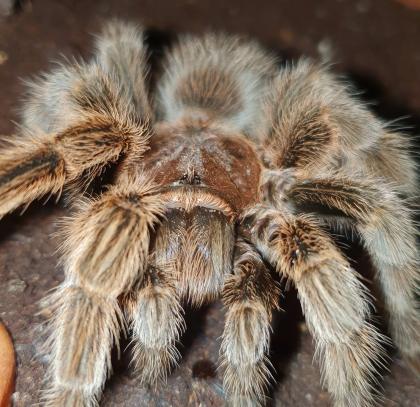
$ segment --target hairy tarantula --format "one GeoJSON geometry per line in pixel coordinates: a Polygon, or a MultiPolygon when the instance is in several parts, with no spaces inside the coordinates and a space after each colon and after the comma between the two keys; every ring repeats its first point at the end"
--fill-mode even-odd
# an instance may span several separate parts
{"type": "Polygon", "coordinates": [[[55,315],[49,323],[51,361],[43,401],[46,406],[96,406],[111,366],[111,349],[127,326],[131,328],[135,345],[133,357],[142,382],[153,383],[164,378],[179,356],[175,345],[184,328],[182,302],[198,305],[222,296],[227,312],[221,350],[224,385],[230,404],[237,406],[262,405],[270,374],[268,355],[271,314],[278,307],[280,292],[275,273],[295,284],[310,332],[315,340],[324,383],[336,406],[370,406],[377,402],[376,369],[384,361],[383,337],[372,323],[370,296],[330,233],[336,228],[357,234],[372,258],[388,311],[392,338],[404,357],[418,369],[420,350],[420,319],[416,291],[419,280],[417,237],[411,201],[417,192],[415,166],[406,136],[390,129],[374,116],[326,67],[307,60],[280,67],[275,58],[255,42],[228,35],[185,36],[166,54],[162,76],[157,80],[152,104],[146,84],[147,52],[141,28],[113,20],[97,38],[95,55],[89,62],[67,62],[31,84],[23,111],[21,134],[2,149],[0,160],[0,215],[65,189],[75,213],[64,222],[63,261],[66,279],[44,302],[55,315]],[[97,194],[85,192],[110,164],[116,165],[111,187],[97,194]]]}

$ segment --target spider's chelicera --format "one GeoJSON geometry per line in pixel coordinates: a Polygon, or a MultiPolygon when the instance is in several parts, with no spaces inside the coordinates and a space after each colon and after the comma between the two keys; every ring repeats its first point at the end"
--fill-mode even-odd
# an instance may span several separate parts
{"type": "Polygon", "coordinates": [[[372,324],[369,294],[336,244],[330,230],[350,231],[361,240],[371,257],[387,308],[393,340],[406,360],[419,367],[419,310],[415,292],[419,279],[416,231],[411,203],[416,195],[416,176],[407,136],[389,128],[372,114],[326,67],[307,60],[280,67],[275,58],[255,42],[228,35],[184,36],[165,56],[162,73],[152,93],[146,86],[147,57],[142,30],[130,24],[113,21],[97,37],[95,54],[89,62],[67,62],[30,84],[22,115],[22,133],[0,152],[0,216],[41,197],[60,193],[64,187],[74,212],[64,224],[63,261],[66,279],[44,303],[55,315],[49,323],[50,339],[46,345],[51,355],[44,406],[96,406],[111,366],[110,352],[124,327],[130,326],[134,344],[133,358],[141,380],[150,384],[164,378],[179,356],[175,345],[184,328],[182,304],[188,301],[196,306],[221,296],[227,308],[220,356],[227,399],[234,406],[262,405],[270,374],[268,354],[272,311],[278,307],[280,290],[274,275],[284,277],[296,287],[310,332],[314,338],[325,384],[336,406],[367,407],[377,402],[376,369],[383,363],[383,337],[372,324]],[[102,193],[86,195],[86,189],[111,163],[117,167],[111,186],[102,193]]]}

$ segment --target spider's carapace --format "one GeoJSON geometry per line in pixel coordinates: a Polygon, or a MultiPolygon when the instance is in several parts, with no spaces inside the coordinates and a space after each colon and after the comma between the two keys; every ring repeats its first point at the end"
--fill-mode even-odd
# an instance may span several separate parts
{"type": "Polygon", "coordinates": [[[142,167],[158,185],[158,194],[165,199],[167,210],[165,218],[157,229],[152,248],[154,268],[172,268],[182,297],[187,297],[189,301],[199,304],[219,296],[223,287],[224,276],[231,272],[237,218],[246,208],[255,205],[259,198],[259,191],[261,167],[258,157],[251,143],[240,135],[225,135],[199,122],[175,126],[161,125],[156,128],[142,167]]]}
{"type": "Polygon", "coordinates": [[[242,135],[223,134],[223,130],[218,131],[199,122],[171,126],[162,124],[156,127],[155,133],[151,140],[150,149],[145,156],[143,165],[146,171],[151,171],[159,185],[169,191],[175,191],[183,187],[196,192],[204,191],[217,197],[227,205],[232,214],[241,213],[245,208],[258,202],[261,169],[260,160],[251,143],[242,135]]]}

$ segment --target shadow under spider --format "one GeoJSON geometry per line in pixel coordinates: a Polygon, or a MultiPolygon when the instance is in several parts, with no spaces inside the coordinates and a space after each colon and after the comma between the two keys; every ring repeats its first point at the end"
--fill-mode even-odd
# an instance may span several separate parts
{"type": "Polygon", "coordinates": [[[272,333],[270,343],[269,359],[272,365],[271,372],[273,376],[267,394],[267,407],[275,407],[275,394],[279,386],[287,375],[288,370],[288,366],[300,347],[301,341],[301,333],[299,327],[300,323],[304,320],[301,309],[300,303],[297,297],[297,291],[291,287],[288,291],[284,291],[284,284],[281,284],[282,292],[282,297],[280,301],[281,310],[273,312],[272,325],[272,333]]]}

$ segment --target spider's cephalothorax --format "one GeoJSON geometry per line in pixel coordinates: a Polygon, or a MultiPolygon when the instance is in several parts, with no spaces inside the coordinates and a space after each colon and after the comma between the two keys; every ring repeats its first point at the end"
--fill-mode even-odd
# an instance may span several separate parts
{"type": "Polygon", "coordinates": [[[155,89],[146,89],[147,54],[141,30],[127,23],[111,22],[97,39],[96,52],[89,62],[64,65],[31,84],[22,115],[22,133],[3,148],[0,160],[0,215],[65,188],[75,213],[65,221],[63,252],[65,280],[45,302],[54,316],[49,324],[50,338],[46,345],[51,355],[47,388],[42,399],[46,406],[95,406],[111,367],[110,352],[124,326],[130,325],[135,346],[133,356],[141,380],[152,384],[163,378],[178,358],[176,343],[184,327],[182,305],[188,301],[196,305],[222,296],[227,311],[221,353],[227,401],[237,406],[263,405],[264,394],[270,375],[267,358],[272,310],[278,308],[280,291],[272,272],[295,284],[309,329],[314,338],[325,385],[337,406],[371,406],[377,401],[376,368],[383,363],[382,336],[372,324],[369,294],[330,233],[331,228],[350,232],[361,239],[372,259],[387,308],[393,340],[406,360],[418,369],[420,350],[420,322],[418,301],[415,292],[419,282],[418,255],[412,202],[417,192],[415,168],[406,136],[390,129],[353,97],[347,86],[336,79],[324,66],[305,60],[279,68],[274,57],[252,41],[225,35],[185,36],[169,51],[155,89]],[[114,180],[106,191],[89,198],[83,191],[112,163],[116,168],[114,180]],[[150,105],[148,95],[153,93],[155,102],[150,105]]]}
{"type": "Polygon", "coordinates": [[[234,134],[224,134],[222,129],[198,121],[185,124],[180,123],[172,127],[166,126],[158,126],[150,143],[151,148],[143,160],[142,170],[151,175],[158,187],[156,194],[165,201],[166,216],[157,229],[151,251],[159,267],[170,267],[177,280],[177,286],[181,295],[188,295],[188,299],[198,305],[205,300],[217,298],[222,290],[226,274],[231,269],[235,237],[235,222],[242,211],[247,207],[257,202],[260,168],[257,155],[244,137],[234,134]]]}

